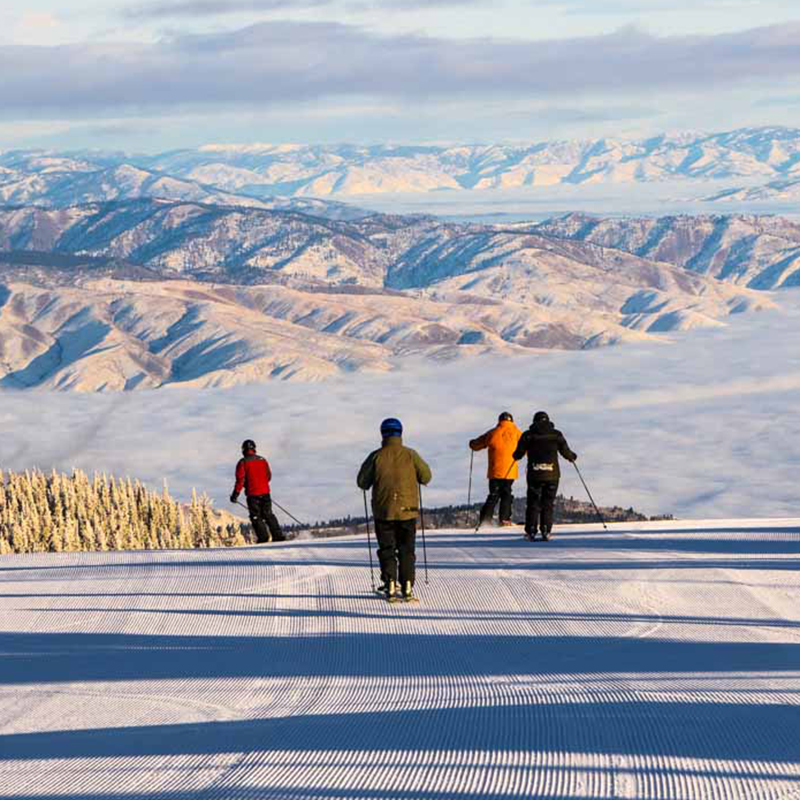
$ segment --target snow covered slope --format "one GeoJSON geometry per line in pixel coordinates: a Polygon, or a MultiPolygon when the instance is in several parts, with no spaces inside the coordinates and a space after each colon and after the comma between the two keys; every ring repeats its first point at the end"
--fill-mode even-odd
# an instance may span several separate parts
{"type": "Polygon", "coordinates": [[[341,203],[312,198],[296,198],[275,196],[259,199],[251,195],[241,195],[198,182],[139,167],[118,155],[93,154],[89,159],[68,154],[59,155],[36,151],[13,151],[0,154],[0,204],[63,208],[78,204],[148,198],[198,202],[235,207],[250,207],[274,209],[291,209],[333,218],[349,218],[363,216],[364,211],[341,203]]]}
{"type": "Polygon", "coordinates": [[[666,134],[641,140],[610,138],[581,141],[552,141],[515,144],[470,144],[446,146],[258,145],[211,145],[193,150],[173,151],[140,161],[144,165],[194,181],[210,184],[227,191],[266,197],[274,193],[317,196],[524,188],[536,191],[561,184],[572,185],[652,183],[667,180],[696,181],[742,178],[763,182],[800,175],[800,129],[765,127],[718,133],[688,133],[666,134]]]}
{"type": "Polygon", "coordinates": [[[248,197],[268,201],[274,197],[361,197],[363,202],[384,195],[445,193],[456,194],[486,190],[502,192],[518,189],[541,196],[556,187],[629,186],[676,182],[708,200],[727,199],[747,182],[761,199],[776,199],[773,183],[800,178],[800,129],[781,127],[756,127],[718,133],[683,132],[634,140],[617,137],[586,140],[420,146],[393,144],[366,146],[342,144],[213,144],[193,149],[173,150],[149,156],[95,151],[76,153],[37,150],[0,152],[0,202],[70,205],[85,199],[108,200],[120,197],[157,196],[195,201],[200,193],[234,205],[248,197]],[[710,197],[710,181],[721,183],[719,192],[710,197]]]}
{"type": "Polygon", "coordinates": [[[720,280],[761,290],[783,288],[800,285],[800,223],[776,216],[734,215],[672,216],[649,218],[604,219],[583,214],[569,214],[562,217],[544,222],[535,228],[543,235],[561,237],[624,251],[640,257],[675,264],[692,273],[712,276],[720,280]]]}
{"type": "MultiPolygon", "coordinates": [[[[317,379],[360,370],[387,371],[398,358],[418,353],[436,361],[481,353],[506,354],[548,349],[586,349],[614,343],[654,341],[679,331],[723,325],[732,315],[775,307],[769,295],[733,282],[738,276],[696,274],[685,253],[661,247],[645,257],[628,241],[579,240],[587,218],[577,214],[542,225],[498,226],[457,224],[426,217],[373,214],[360,220],[336,221],[306,214],[146,200],[47,210],[31,207],[0,211],[0,387],[92,390],[143,389],[165,385],[226,386],[266,379],[317,379]]],[[[779,275],[786,286],[800,277],[800,233],[788,220],[720,218],[731,229],[769,228],[746,248],[719,239],[713,219],[682,220],[680,234],[711,258],[734,259],[742,270],[779,275]]],[[[595,219],[594,228],[623,224],[595,219]]]]}
{"type": "Polygon", "coordinates": [[[800,777],[797,745],[800,734],[800,520],[625,524],[605,534],[594,525],[560,529],[552,543],[527,544],[511,532],[429,534],[430,586],[418,579],[421,606],[388,606],[370,593],[365,537],[228,550],[4,557],[0,564],[0,797],[21,800],[245,798],[448,800],[519,798],[795,798],[800,777]]]}

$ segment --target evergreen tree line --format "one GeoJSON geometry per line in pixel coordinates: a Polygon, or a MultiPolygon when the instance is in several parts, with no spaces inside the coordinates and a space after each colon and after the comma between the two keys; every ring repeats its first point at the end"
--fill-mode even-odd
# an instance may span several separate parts
{"type": "MultiPolygon", "coordinates": [[[[256,541],[250,525],[234,523],[218,524],[209,498],[192,493],[191,504],[185,505],[173,499],[165,487],[160,493],[149,490],[139,482],[96,474],[90,479],[86,473],[76,469],[71,476],[54,471],[48,474],[35,470],[5,473],[0,469],[0,554],[17,553],[146,549],[179,549],[243,545],[256,541]]],[[[479,504],[449,506],[426,509],[426,525],[431,528],[449,527],[470,528],[476,524],[479,504]]],[[[350,516],[304,526],[288,526],[286,532],[310,529],[312,536],[321,538],[355,532],[365,524],[364,518],[350,516]]],[[[556,502],[556,523],[596,521],[594,509],[587,503],[559,496],[556,502]]],[[[605,507],[600,510],[608,521],[643,520],[648,518],[630,508],[605,507]]],[[[514,498],[515,518],[524,518],[524,498],[514,498]]]]}
{"type": "MultiPolygon", "coordinates": [[[[475,503],[425,508],[424,513],[426,527],[432,529],[442,528],[471,529],[477,524],[481,503],[475,503]]],[[[365,529],[366,519],[362,516],[354,516],[349,516],[314,522],[309,526],[287,526],[283,529],[288,532],[304,530],[311,530],[312,536],[322,538],[350,534],[365,529]]],[[[597,515],[591,503],[559,494],[554,505],[554,517],[556,524],[578,524],[588,522],[597,522],[597,515]]],[[[616,506],[602,506],[599,510],[607,522],[621,522],[672,519],[670,514],[649,517],[633,509],[616,506]]],[[[513,519],[520,522],[524,521],[526,499],[524,495],[520,497],[515,497],[513,503],[513,519]]]]}
{"type": "Polygon", "coordinates": [[[54,471],[48,474],[35,470],[5,473],[0,469],[0,554],[14,553],[215,547],[248,543],[249,531],[237,524],[216,524],[210,500],[204,495],[200,497],[193,491],[191,504],[186,506],[170,497],[166,485],[161,493],[150,491],[139,482],[97,474],[91,479],[84,472],[76,470],[71,476],[54,471]]]}

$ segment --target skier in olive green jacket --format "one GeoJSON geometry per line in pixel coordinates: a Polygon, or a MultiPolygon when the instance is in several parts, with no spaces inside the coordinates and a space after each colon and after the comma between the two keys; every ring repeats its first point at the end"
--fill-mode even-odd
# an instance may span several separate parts
{"type": "Polygon", "coordinates": [[[382,447],[370,454],[361,466],[357,479],[358,487],[364,491],[372,489],[372,508],[378,545],[378,554],[387,600],[394,601],[398,577],[398,571],[403,600],[414,601],[416,520],[419,510],[419,485],[428,485],[432,476],[430,468],[417,452],[402,444],[402,423],[391,417],[381,424],[382,447]]]}

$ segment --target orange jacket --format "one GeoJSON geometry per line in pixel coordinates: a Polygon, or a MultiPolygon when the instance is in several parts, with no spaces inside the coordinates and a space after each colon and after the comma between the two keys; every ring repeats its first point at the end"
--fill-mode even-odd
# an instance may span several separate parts
{"type": "Polygon", "coordinates": [[[512,421],[502,420],[496,427],[477,438],[470,441],[469,445],[473,452],[488,448],[488,463],[487,478],[492,479],[505,479],[516,480],[519,475],[517,463],[512,458],[522,433],[512,421]]]}

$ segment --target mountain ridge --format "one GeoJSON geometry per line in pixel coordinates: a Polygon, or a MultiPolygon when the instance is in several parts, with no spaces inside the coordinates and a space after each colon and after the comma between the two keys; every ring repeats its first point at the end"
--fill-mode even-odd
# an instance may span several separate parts
{"type": "Polygon", "coordinates": [[[354,220],[335,220],[294,211],[233,207],[158,199],[139,199],[51,209],[32,206],[0,211],[0,386],[90,391],[185,386],[225,386],[271,378],[317,380],[355,371],[387,371],[408,358],[451,359],[484,354],[512,354],[552,349],[582,349],[633,341],[663,341],[673,331],[722,325],[732,314],[775,307],[763,289],[794,285],[800,277],[800,226],[778,218],[721,217],[695,219],[687,234],[682,217],[622,222],[569,214],[540,224],[501,226],[447,222],[430,217],[371,214],[354,220]],[[648,224],[672,244],[643,251],[639,243],[648,224]],[[696,251],[722,254],[722,268],[711,257],[708,269],[698,269],[696,251]],[[726,220],[735,237],[721,239],[713,220],[726,220]]]}
{"type": "Polygon", "coordinates": [[[61,205],[75,201],[161,195],[176,200],[215,198],[231,204],[267,207],[292,206],[292,201],[317,202],[317,212],[333,217],[348,213],[345,208],[321,204],[320,198],[406,193],[457,192],[503,189],[539,190],[560,185],[641,184],[682,181],[698,189],[696,200],[710,203],[743,200],[790,199],[797,196],[800,177],[800,129],[774,126],[711,133],[673,133],[634,139],[607,137],[597,139],[544,141],[510,144],[401,145],[303,144],[281,145],[206,145],[191,149],[177,149],[150,155],[132,155],[121,152],[20,150],[0,152],[0,201],[61,205]],[[710,193],[701,189],[708,180],[738,182],[710,193]],[[71,202],[68,198],[70,175],[74,185],[71,202]],[[739,180],[746,179],[753,185],[743,186],[739,180]]]}

